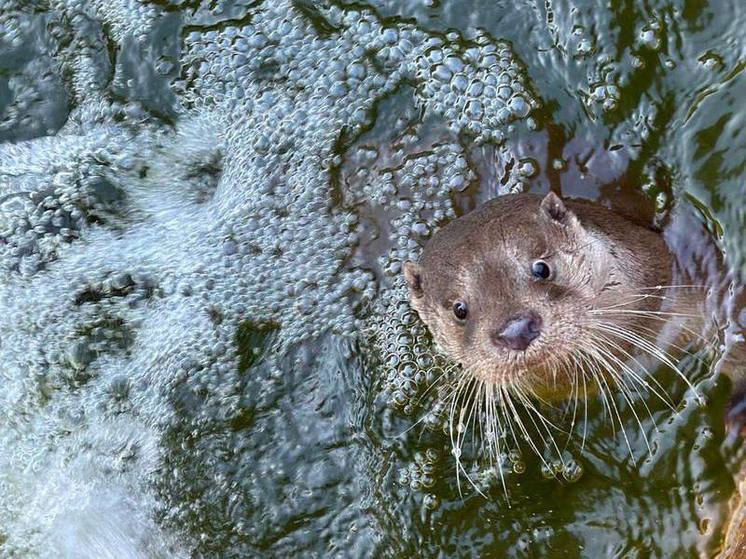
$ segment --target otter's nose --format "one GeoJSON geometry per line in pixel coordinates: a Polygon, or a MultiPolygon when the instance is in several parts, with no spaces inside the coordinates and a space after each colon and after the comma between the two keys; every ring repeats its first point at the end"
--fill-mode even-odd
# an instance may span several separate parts
{"type": "Polygon", "coordinates": [[[518,351],[524,351],[530,344],[535,339],[541,334],[542,318],[534,312],[530,312],[510,319],[497,330],[493,337],[493,342],[496,345],[518,351]]]}

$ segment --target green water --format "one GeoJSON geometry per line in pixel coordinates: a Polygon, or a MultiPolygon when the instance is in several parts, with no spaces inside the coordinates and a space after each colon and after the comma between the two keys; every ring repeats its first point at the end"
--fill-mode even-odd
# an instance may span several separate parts
{"type": "MultiPolygon", "coordinates": [[[[456,466],[448,435],[425,424],[438,399],[420,383],[408,409],[396,404],[392,385],[408,364],[421,374],[432,368],[429,339],[395,290],[400,260],[415,255],[433,228],[507,190],[558,191],[652,217],[655,213],[675,253],[715,284],[719,273],[699,229],[709,230],[736,276],[746,273],[746,83],[746,10],[738,1],[611,2],[390,0],[368,2],[236,1],[39,2],[0,1],[0,206],[20,193],[31,207],[2,209],[0,350],[6,389],[0,401],[0,556],[9,557],[713,557],[720,550],[743,443],[725,436],[723,421],[732,383],[710,372],[721,351],[679,365],[705,401],[699,405],[687,383],[664,367],[654,373],[674,401],[674,411],[650,394],[616,395],[614,408],[592,395],[568,438],[573,406],[541,409],[555,425],[558,449],[534,434],[541,458],[522,440],[505,473],[505,490],[471,449],[462,461],[479,494],[456,466]],[[480,44],[501,52],[515,114],[497,122],[476,103],[451,114],[446,89],[437,89],[436,63],[418,67],[412,44],[425,55],[446,46],[464,59],[480,44]],[[412,221],[411,202],[424,191],[428,205],[412,221]],[[40,221],[61,207],[60,222],[40,221]]],[[[727,297],[721,305],[732,333],[746,326],[746,315],[727,297]]]]}
{"type": "MultiPolygon", "coordinates": [[[[376,7],[388,17],[413,17],[420,26],[445,32],[478,25],[513,45],[543,103],[540,131],[519,137],[517,152],[538,162],[541,173],[532,180],[532,190],[545,191],[550,186],[570,195],[583,196],[642,211],[647,203],[637,193],[650,184],[652,196],[662,191],[702,209],[734,269],[744,269],[744,168],[746,157],[744,131],[744,9],[736,3],[692,2],[673,3],[631,2],[588,3],[574,2],[442,2],[429,9],[418,3],[377,2],[376,7]],[[603,101],[589,101],[597,84],[615,85],[612,104],[603,109],[603,101]],[[552,160],[561,157],[568,163],[560,170],[553,168],[552,160]]],[[[437,464],[438,484],[431,490],[441,503],[434,512],[427,511],[408,487],[396,486],[396,474],[380,477],[402,502],[394,510],[384,506],[388,527],[397,534],[390,542],[396,556],[591,557],[680,557],[715,556],[721,544],[721,532],[733,486],[729,472],[737,462],[731,446],[723,446],[722,413],[728,397],[728,382],[702,381],[708,400],[704,410],[689,404],[678,418],[652,404],[661,432],[657,434],[646,421],[655,451],[650,456],[628,407],[623,412],[635,454],[643,459],[632,464],[621,433],[610,430],[608,417],[593,428],[590,443],[583,453],[571,444],[572,455],[583,467],[583,477],[574,483],[543,479],[540,462],[528,454],[527,472],[509,481],[510,509],[498,486],[485,499],[472,493],[462,501],[447,479],[456,475],[448,447],[438,440],[433,443],[443,457],[437,464]]],[[[392,470],[414,460],[420,429],[401,440],[380,443],[396,455],[392,470]]],[[[464,203],[466,208],[494,195],[479,184],[464,203]]],[[[597,400],[588,412],[595,421],[604,411],[597,400]]],[[[382,441],[398,432],[396,428],[383,429],[382,441]]],[[[408,428],[406,422],[396,423],[401,432],[408,428]]],[[[476,150],[475,159],[490,152],[476,150]]]]}

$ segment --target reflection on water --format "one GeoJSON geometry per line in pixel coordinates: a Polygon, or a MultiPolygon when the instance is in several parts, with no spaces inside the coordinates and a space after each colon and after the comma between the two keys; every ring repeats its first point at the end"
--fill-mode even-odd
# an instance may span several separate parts
{"type": "Polygon", "coordinates": [[[404,302],[399,269],[440,226],[497,194],[551,188],[657,218],[681,258],[707,251],[687,222],[710,228],[736,274],[743,272],[744,193],[743,70],[739,55],[745,16],[737,3],[618,4],[421,1],[324,2],[8,1],[0,3],[0,349],[3,383],[0,395],[0,548],[2,556],[94,557],[255,556],[411,556],[450,555],[581,557],[710,555],[718,551],[739,455],[732,443],[723,444],[722,420],[729,382],[712,377],[707,363],[690,358],[681,364],[708,402],[703,408],[670,370],[658,373],[680,406],[675,413],[648,397],[651,415],[639,423],[622,398],[618,401],[634,457],[595,399],[589,403],[588,438],[584,450],[572,439],[561,455],[543,463],[525,447],[507,457],[508,502],[487,466],[475,460],[472,471],[487,499],[458,483],[443,423],[447,414],[427,387],[454,366],[433,353],[427,334],[404,302]]]}

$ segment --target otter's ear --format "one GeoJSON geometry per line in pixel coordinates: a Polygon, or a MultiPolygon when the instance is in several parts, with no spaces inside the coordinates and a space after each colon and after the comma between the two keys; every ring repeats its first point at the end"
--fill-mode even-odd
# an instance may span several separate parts
{"type": "Polygon", "coordinates": [[[415,263],[411,261],[405,261],[403,264],[403,273],[411,295],[418,297],[422,295],[421,274],[419,266],[415,263]]]}
{"type": "Polygon", "coordinates": [[[569,210],[566,207],[563,201],[554,192],[550,191],[543,199],[540,205],[540,210],[544,216],[563,224],[567,219],[569,210]]]}
{"type": "Polygon", "coordinates": [[[540,214],[546,218],[570,229],[578,232],[582,231],[582,227],[576,215],[571,210],[567,208],[562,199],[553,192],[550,191],[544,198],[540,205],[540,214]]]}

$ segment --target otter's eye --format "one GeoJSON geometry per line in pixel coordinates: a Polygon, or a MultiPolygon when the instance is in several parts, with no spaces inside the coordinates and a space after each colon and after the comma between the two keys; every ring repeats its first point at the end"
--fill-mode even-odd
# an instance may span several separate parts
{"type": "Polygon", "coordinates": [[[552,271],[549,265],[545,261],[541,260],[537,260],[532,263],[531,268],[531,273],[535,278],[545,280],[550,278],[552,271]]]}
{"type": "Polygon", "coordinates": [[[466,319],[468,313],[468,309],[466,303],[462,301],[456,301],[453,305],[453,312],[457,319],[462,320],[466,319]]]}

